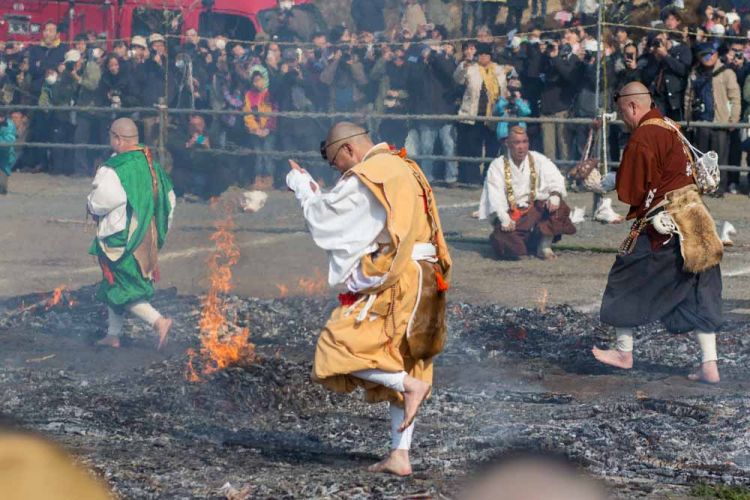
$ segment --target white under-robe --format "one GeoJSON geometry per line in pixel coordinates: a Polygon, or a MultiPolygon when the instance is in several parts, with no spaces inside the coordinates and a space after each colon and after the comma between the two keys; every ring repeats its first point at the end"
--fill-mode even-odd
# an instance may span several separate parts
{"type": "Polygon", "coordinates": [[[363,275],[359,269],[360,259],[378,249],[378,243],[389,243],[389,238],[384,239],[386,219],[385,209],[369,190],[354,175],[343,178],[328,192],[323,192],[308,173],[292,169],[287,176],[287,184],[301,204],[306,222],[315,243],[327,252],[329,260],[328,284],[332,287],[346,282],[347,288],[354,292],[376,285],[382,278],[369,278],[363,275]],[[315,190],[311,187],[311,183],[315,186],[315,190]]]}
{"type": "MultiPolygon", "coordinates": [[[[567,195],[563,176],[553,162],[541,153],[531,151],[520,165],[515,165],[511,157],[509,160],[512,186],[518,208],[528,207],[531,190],[531,176],[528,155],[533,155],[537,178],[535,199],[539,201],[547,201],[553,193],[558,193],[563,199],[567,195]]],[[[489,167],[481,196],[479,210],[479,219],[493,218],[493,214],[499,218],[502,224],[506,225],[510,222],[509,207],[506,192],[504,156],[500,156],[491,163],[489,167]]]]}
{"type": "MultiPolygon", "coordinates": [[[[100,166],[97,171],[92,184],[93,189],[87,198],[88,211],[99,218],[97,230],[97,236],[100,240],[124,230],[127,224],[127,196],[118,176],[113,168],[105,166],[100,166]]],[[[168,195],[170,206],[170,212],[168,220],[168,227],[172,227],[172,221],[176,200],[174,191],[170,191],[168,195]]]]}

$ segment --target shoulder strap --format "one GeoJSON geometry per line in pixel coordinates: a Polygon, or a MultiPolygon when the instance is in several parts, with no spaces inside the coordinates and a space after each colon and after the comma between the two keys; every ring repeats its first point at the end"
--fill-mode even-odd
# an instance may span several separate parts
{"type": "Polygon", "coordinates": [[[674,132],[674,129],[667,124],[664,119],[658,118],[653,118],[645,121],[638,126],[640,127],[650,125],[654,125],[659,126],[666,129],[673,130],[674,132]]]}
{"type": "Polygon", "coordinates": [[[407,158],[403,158],[411,171],[422,191],[422,195],[424,198],[424,208],[430,224],[431,230],[431,240],[433,244],[437,246],[437,236],[439,231],[436,220],[436,216],[433,212],[433,205],[432,190],[421,171],[414,161],[407,158]]]}
{"type": "Polygon", "coordinates": [[[694,182],[698,183],[696,163],[696,160],[702,153],[690,143],[680,130],[680,126],[670,120],[659,118],[653,118],[643,122],[640,126],[651,125],[655,125],[669,130],[677,135],[682,145],[683,151],[689,162],[691,167],[691,172],[694,182]]]}
{"type": "Polygon", "coordinates": [[[731,68],[728,68],[730,67],[725,65],[717,69],[712,73],[712,77],[715,77],[719,75],[725,71],[731,68]]]}
{"type": "Polygon", "coordinates": [[[139,151],[144,154],[150,172],[152,184],[152,193],[154,201],[154,210],[156,213],[156,208],[158,201],[158,181],[157,177],[153,163],[153,157],[151,152],[149,148],[145,146],[142,146],[135,150],[139,151]]]}

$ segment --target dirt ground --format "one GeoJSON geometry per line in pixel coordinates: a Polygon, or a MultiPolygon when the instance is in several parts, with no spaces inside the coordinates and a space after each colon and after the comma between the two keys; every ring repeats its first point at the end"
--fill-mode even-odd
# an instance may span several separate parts
{"type": "MultiPolygon", "coordinates": [[[[672,463],[683,464],[690,445],[675,444],[694,420],[704,426],[696,429],[710,449],[717,422],[726,413],[691,414],[686,422],[683,408],[732,407],[732,415],[747,417],[747,343],[743,340],[750,311],[746,291],[750,275],[748,197],[737,195],[707,202],[718,222],[731,221],[738,231],[723,263],[725,309],[732,333],[720,346],[733,351],[720,389],[687,384],[683,374],[696,354],[694,345],[650,331],[643,339],[644,364],[627,374],[597,369],[586,354],[592,342],[606,342],[609,332],[598,327],[594,317],[616,249],[627,232],[627,225],[602,225],[588,219],[558,246],[558,259],[548,263],[532,257],[515,262],[495,261],[487,244],[488,224],[470,217],[480,197],[477,189],[435,189],[455,265],[450,322],[456,337],[435,371],[443,388],[425,414],[425,433],[417,459],[419,474],[410,482],[381,481],[358,473],[339,484],[336,478],[374,458],[371,438],[359,438],[361,425],[382,432],[382,416],[347,397],[327,399],[315,390],[304,388],[309,408],[290,396],[283,380],[268,390],[265,370],[219,377],[200,390],[184,382],[182,372],[186,348],[195,346],[197,296],[206,290],[205,261],[213,247],[209,239],[215,214],[206,203],[178,202],[174,228],[161,255],[163,282],[156,306],[181,318],[173,343],[158,354],[146,332],[139,328],[122,351],[91,350],[89,341],[104,328],[104,308],[90,301],[90,287],[80,292],[85,308],[33,316],[1,332],[0,387],[6,394],[0,412],[65,444],[127,498],[163,498],[173,493],[186,498],[214,494],[226,479],[235,484],[256,483],[258,496],[376,497],[403,496],[423,491],[450,496],[464,471],[502,449],[508,434],[518,434],[518,425],[529,424],[524,435],[531,444],[560,438],[556,446],[579,450],[583,464],[614,487],[617,497],[671,498],[686,495],[685,483],[696,476],[678,478],[679,464],[667,479],[634,471],[631,477],[611,465],[642,460],[641,451],[621,459],[605,459],[601,447],[616,427],[634,440],[643,440],[643,432],[678,433],[662,442],[673,448],[672,463]],[[300,423],[319,429],[288,445],[292,451],[315,459],[285,457],[286,436],[273,434],[271,460],[227,455],[226,438],[207,437],[213,410],[224,419],[236,418],[253,405],[232,392],[256,384],[261,398],[278,398],[279,407],[235,424],[243,432],[275,431],[268,418],[281,419],[281,428],[294,433],[300,423]],[[143,450],[167,449],[172,463],[159,463],[158,452],[141,468],[131,443],[144,427],[143,450]],[[328,456],[327,444],[338,432],[332,420],[345,423],[346,435],[354,443],[328,456]],[[191,439],[205,443],[205,456],[194,456],[182,471],[173,470],[181,454],[189,452],[191,439]],[[179,418],[179,431],[160,421],[162,396],[179,418]],[[304,489],[322,479],[336,482],[337,493],[304,489]],[[641,427],[640,420],[662,420],[660,432],[641,427]],[[466,412],[467,423],[459,425],[448,416],[457,411],[466,412]],[[550,333],[567,322],[572,335],[550,333]],[[526,308],[544,312],[525,323],[526,308]],[[288,476],[280,487],[273,473],[288,476]],[[120,400],[112,393],[121,390],[128,396],[120,400]],[[349,421],[359,411],[362,420],[349,421]],[[573,309],[552,307],[565,303],[573,309]]],[[[333,292],[324,289],[325,255],[312,244],[291,193],[273,192],[261,213],[235,215],[241,258],[235,267],[236,295],[243,298],[254,341],[269,360],[280,353],[281,372],[296,384],[304,384],[317,327],[323,323],[333,292]],[[318,302],[304,302],[312,294],[318,302]]],[[[85,224],[85,201],[89,180],[14,173],[10,195],[0,198],[0,317],[63,284],[74,291],[98,282],[100,271],[86,251],[94,234],[85,224]]],[[[705,453],[715,462],[730,452],[750,457],[747,443],[731,441],[705,453]]],[[[571,194],[568,204],[592,210],[590,194],[571,194]]],[[[717,430],[725,440],[742,434],[726,427],[717,430]]],[[[215,423],[225,433],[234,428],[232,422],[215,423]]],[[[255,442],[264,438],[252,435],[241,439],[255,442]]],[[[727,425],[737,425],[738,419],[726,417],[727,425]]],[[[262,445],[244,446],[251,454],[262,445]]]]}
{"type": "MultiPolygon", "coordinates": [[[[557,261],[548,262],[530,258],[515,262],[501,262],[494,259],[487,241],[489,224],[471,217],[481,194],[478,189],[451,189],[435,188],[444,226],[455,262],[454,283],[451,299],[479,303],[494,303],[516,307],[532,307],[545,295],[549,304],[568,304],[586,310],[595,310],[600,300],[615,251],[627,233],[628,225],[604,225],[588,219],[578,226],[578,234],[562,239],[557,261]]],[[[0,298],[28,293],[49,291],[60,285],[75,288],[96,282],[100,273],[95,261],[86,253],[93,237],[92,228],[85,226],[85,197],[90,188],[88,180],[32,174],[14,174],[11,181],[11,193],[0,199],[0,245],[3,249],[0,259],[0,298]]],[[[236,291],[239,295],[269,298],[280,296],[285,287],[292,296],[305,292],[299,286],[301,280],[320,282],[324,280],[327,265],[324,253],[316,248],[306,231],[299,207],[289,192],[273,191],[264,209],[256,214],[238,213],[235,218],[241,257],[235,269],[236,291]]],[[[180,200],[168,242],[161,255],[163,288],[176,287],[181,294],[196,294],[206,290],[204,261],[212,248],[209,238],[216,215],[206,203],[187,203],[180,200]]],[[[708,199],[707,203],[718,222],[731,221],[738,231],[733,248],[728,249],[723,263],[724,291],[728,313],[750,315],[746,291],[750,282],[750,254],[746,251],[750,243],[750,197],[729,194],[725,199],[708,199]]],[[[592,195],[573,193],[568,200],[570,206],[584,207],[591,215],[592,195]]],[[[624,214],[624,208],[615,201],[614,207],[624,214]]]]}

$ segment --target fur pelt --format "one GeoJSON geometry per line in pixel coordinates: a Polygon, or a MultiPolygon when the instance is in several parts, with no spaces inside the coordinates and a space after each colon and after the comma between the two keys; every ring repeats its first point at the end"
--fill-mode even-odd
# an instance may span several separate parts
{"type": "Polygon", "coordinates": [[[407,339],[411,356],[416,359],[429,359],[443,351],[447,336],[446,313],[446,293],[438,291],[438,284],[434,265],[426,261],[419,261],[422,276],[421,291],[416,311],[407,334],[407,339]]]}
{"type": "Polygon", "coordinates": [[[700,197],[697,186],[692,185],[666,193],[666,209],[673,219],[678,228],[681,253],[684,261],[683,270],[692,273],[700,273],[720,263],[723,256],[723,245],[719,237],[714,220],[700,197]]]}

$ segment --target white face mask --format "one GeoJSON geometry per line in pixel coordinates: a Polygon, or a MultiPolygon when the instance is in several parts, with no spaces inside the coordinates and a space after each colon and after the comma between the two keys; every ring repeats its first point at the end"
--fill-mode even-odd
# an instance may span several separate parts
{"type": "Polygon", "coordinates": [[[286,0],[288,1],[283,1],[279,2],[279,8],[282,10],[290,10],[292,9],[294,5],[294,1],[290,1],[286,0]]]}
{"type": "Polygon", "coordinates": [[[48,85],[54,85],[57,81],[57,74],[51,74],[46,77],[45,80],[48,85]]]}
{"type": "Polygon", "coordinates": [[[219,39],[217,40],[216,41],[216,48],[221,51],[222,51],[225,49],[226,45],[226,41],[223,39],[219,39]]]}

